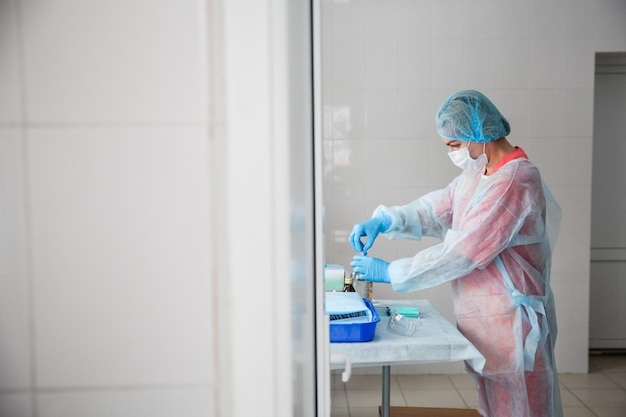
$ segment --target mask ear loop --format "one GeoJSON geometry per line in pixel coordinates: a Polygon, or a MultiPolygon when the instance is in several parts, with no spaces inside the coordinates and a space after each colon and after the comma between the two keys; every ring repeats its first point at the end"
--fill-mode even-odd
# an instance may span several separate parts
{"type": "MultiPolygon", "coordinates": [[[[487,162],[485,166],[484,173],[486,175],[488,171],[488,170],[487,166],[489,161],[487,156],[487,162]]],[[[486,142],[483,142],[483,154],[487,155],[486,154],[486,142]]]]}

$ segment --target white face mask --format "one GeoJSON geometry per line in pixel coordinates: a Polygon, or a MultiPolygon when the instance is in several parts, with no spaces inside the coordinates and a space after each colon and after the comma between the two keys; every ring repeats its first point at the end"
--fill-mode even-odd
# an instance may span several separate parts
{"type": "Polygon", "coordinates": [[[483,153],[479,157],[475,159],[470,156],[468,148],[469,144],[467,146],[461,149],[449,152],[448,154],[453,163],[457,166],[465,171],[470,172],[474,172],[482,170],[484,172],[485,167],[488,161],[487,156],[485,152],[485,143],[483,149],[483,153]]]}

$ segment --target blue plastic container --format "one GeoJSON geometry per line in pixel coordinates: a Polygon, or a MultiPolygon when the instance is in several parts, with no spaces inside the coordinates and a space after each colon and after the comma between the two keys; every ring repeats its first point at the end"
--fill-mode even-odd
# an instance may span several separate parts
{"type": "Polygon", "coordinates": [[[379,315],[370,300],[364,298],[363,300],[368,308],[372,313],[372,321],[365,323],[346,323],[344,324],[331,322],[330,327],[330,343],[356,342],[370,342],[374,337],[376,326],[380,319],[379,315]]]}

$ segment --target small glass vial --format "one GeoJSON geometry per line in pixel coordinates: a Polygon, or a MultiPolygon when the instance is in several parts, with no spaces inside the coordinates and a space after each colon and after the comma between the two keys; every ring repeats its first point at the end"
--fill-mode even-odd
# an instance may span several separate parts
{"type": "Polygon", "coordinates": [[[359,273],[352,272],[351,276],[353,280],[356,290],[362,298],[365,298],[371,301],[373,298],[373,284],[371,281],[363,280],[359,280],[359,273]]]}
{"type": "Polygon", "coordinates": [[[343,292],[356,292],[356,291],[353,285],[353,278],[351,275],[350,277],[346,276],[344,279],[344,285],[343,292]]]}

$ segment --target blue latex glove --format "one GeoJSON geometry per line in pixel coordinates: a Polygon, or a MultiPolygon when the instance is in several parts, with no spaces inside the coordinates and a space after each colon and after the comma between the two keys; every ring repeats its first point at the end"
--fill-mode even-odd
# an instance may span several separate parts
{"type": "Polygon", "coordinates": [[[385,215],[380,215],[375,217],[374,217],[369,220],[355,225],[349,238],[349,242],[356,252],[365,252],[371,248],[378,234],[387,230],[391,225],[391,219],[385,215]],[[361,238],[363,236],[367,237],[365,244],[362,243],[361,238]]]}
{"type": "Polygon", "coordinates": [[[359,279],[375,282],[391,283],[390,282],[388,271],[389,263],[381,259],[359,255],[355,255],[350,265],[353,271],[360,274],[359,279]]]}

